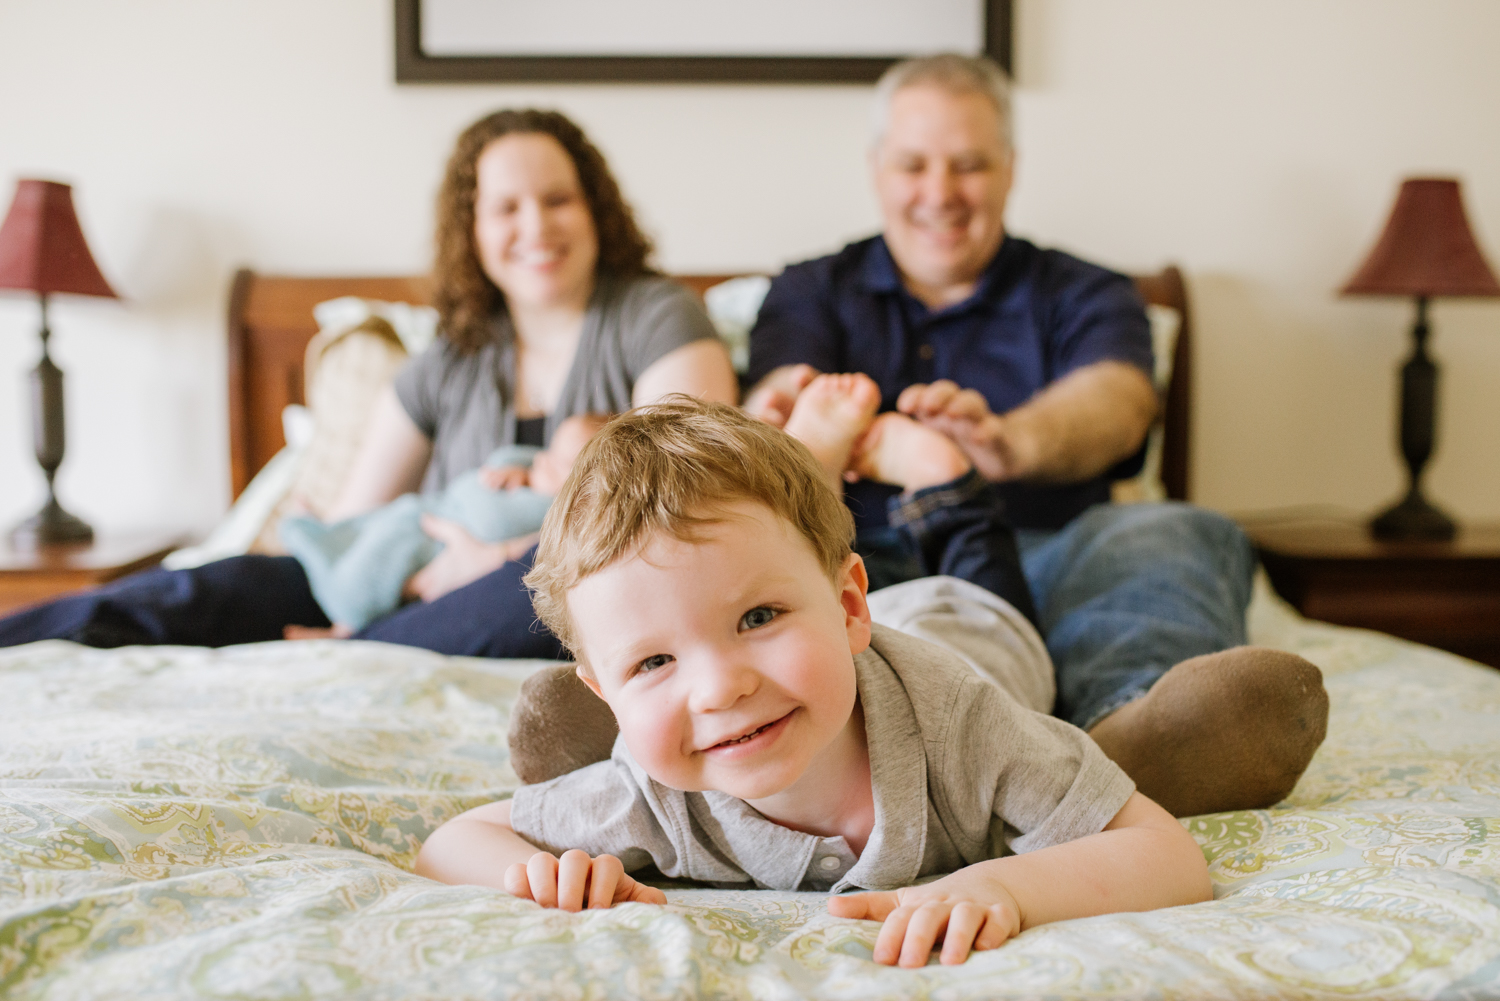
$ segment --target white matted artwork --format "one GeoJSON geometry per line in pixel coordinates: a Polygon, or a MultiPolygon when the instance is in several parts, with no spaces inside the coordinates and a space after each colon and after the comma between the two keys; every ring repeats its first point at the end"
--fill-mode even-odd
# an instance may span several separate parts
{"type": "Polygon", "coordinates": [[[397,82],[432,82],[474,80],[668,80],[863,81],[875,79],[891,62],[914,55],[943,51],[990,55],[1009,69],[1011,40],[1011,0],[760,0],[752,4],[734,0],[396,0],[397,82]]]}
{"type": "Polygon", "coordinates": [[[523,0],[421,0],[421,48],[428,56],[770,56],[892,57],[914,52],[955,51],[974,55],[984,50],[984,0],[759,0],[752,4],[737,0],[523,0]]]}

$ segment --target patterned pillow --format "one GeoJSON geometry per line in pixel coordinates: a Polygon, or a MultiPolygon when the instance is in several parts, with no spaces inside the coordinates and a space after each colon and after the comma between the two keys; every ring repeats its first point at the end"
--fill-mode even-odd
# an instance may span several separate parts
{"type": "Polygon", "coordinates": [[[390,322],[373,314],[351,328],[320,331],[308,345],[304,369],[305,393],[313,419],[313,435],[302,456],[291,489],[272,512],[249,552],[278,555],[286,553],[277,535],[280,518],[287,513],[309,513],[322,519],[333,506],[356,458],[369,425],[370,412],[378,395],[392,380],[409,355],[390,322]]]}

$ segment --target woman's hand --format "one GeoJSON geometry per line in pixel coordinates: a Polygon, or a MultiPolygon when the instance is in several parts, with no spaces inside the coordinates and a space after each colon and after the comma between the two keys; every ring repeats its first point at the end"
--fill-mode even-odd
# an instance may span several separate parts
{"type": "Polygon", "coordinates": [[[535,902],[542,906],[574,912],[587,908],[601,909],[628,902],[666,904],[666,898],[661,890],[641,884],[625,873],[619,859],[608,854],[592,857],[582,850],[575,849],[564,853],[560,859],[547,852],[537,851],[526,864],[516,863],[509,866],[505,875],[505,890],[512,895],[535,902]]]}
{"type": "Polygon", "coordinates": [[[981,866],[972,866],[931,883],[887,892],[870,892],[830,897],[828,907],[830,914],[842,918],[869,919],[883,922],[873,953],[875,963],[917,968],[926,964],[937,941],[943,942],[940,961],[947,966],[964,962],[970,951],[992,950],[1020,932],[1023,923],[1020,908],[1010,891],[981,866]]]}
{"type": "Polygon", "coordinates": [[[475,538],[459,523],[424,514],[421,523],[422,530],[434,539],[444,544],[443,550],[430,562],[407,581],[402,594],[431,602],[492,572],[517,555],[523,554],[535,539],[528,537],[496,543],[486,543],[475,538]]]}

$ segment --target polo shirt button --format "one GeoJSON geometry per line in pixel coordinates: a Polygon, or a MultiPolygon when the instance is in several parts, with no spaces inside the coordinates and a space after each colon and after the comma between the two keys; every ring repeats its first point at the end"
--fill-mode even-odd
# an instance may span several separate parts
{"type": "Polygon", "coordinates": [[[840,860],[836,857],[832,856],[826,856],[820,860],[820,865],[823,869],[831,871],[839,868],[841,864],[840,860]]]}
{"type": "Polygon", "coordinates": [[[921,359],[925,361],[931,361],[935,355],[935,351],[931,344],[922,344],[918,349],[918,354],[921,359]]]}

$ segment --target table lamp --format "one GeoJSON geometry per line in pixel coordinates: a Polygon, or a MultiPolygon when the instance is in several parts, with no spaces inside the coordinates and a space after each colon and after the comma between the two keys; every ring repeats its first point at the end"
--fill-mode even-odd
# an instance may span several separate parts
{"type": "Polygon", "coordinates": [[[1500,285],[1476,242],[1467,221],[1457,179],[1415,178],[1403,181],[1386,227],[1365,262],[1340,291],[1345,295],[1398,295],[1415,297],[1414,351],[1401,370],[1400,448],[1409,470],[1408,491],[1403,499],[1374,518],[1370,526],[1373,536],[1384,539],[1451,539],[1457,530],[1454,521],[1422,496],[1421,474],[1433,450],[1438,368],[1425,352],[1428,335],[1427,309],[1429,299],[1436,296],[1481,297],[1500,296],[1500,285]]]}
{"type": "Polygon", "coordinates": [[[12,543],[25,547],[48,543],[89,541],[94,534],[90,526],[60,507],[52,483],[65,451],[63,374],[49,356],[48,296],[55,293],[76,294],[117,298],[91,256],[75,213],[70,186],[52,181],[25,179],[18,182],[13,202],[0,229],[0,288],[33,291],[40,298],[42,355],[30,378],[35,455],[47,481],[47,500],[41,510],[11,531],[12,543]]]}

